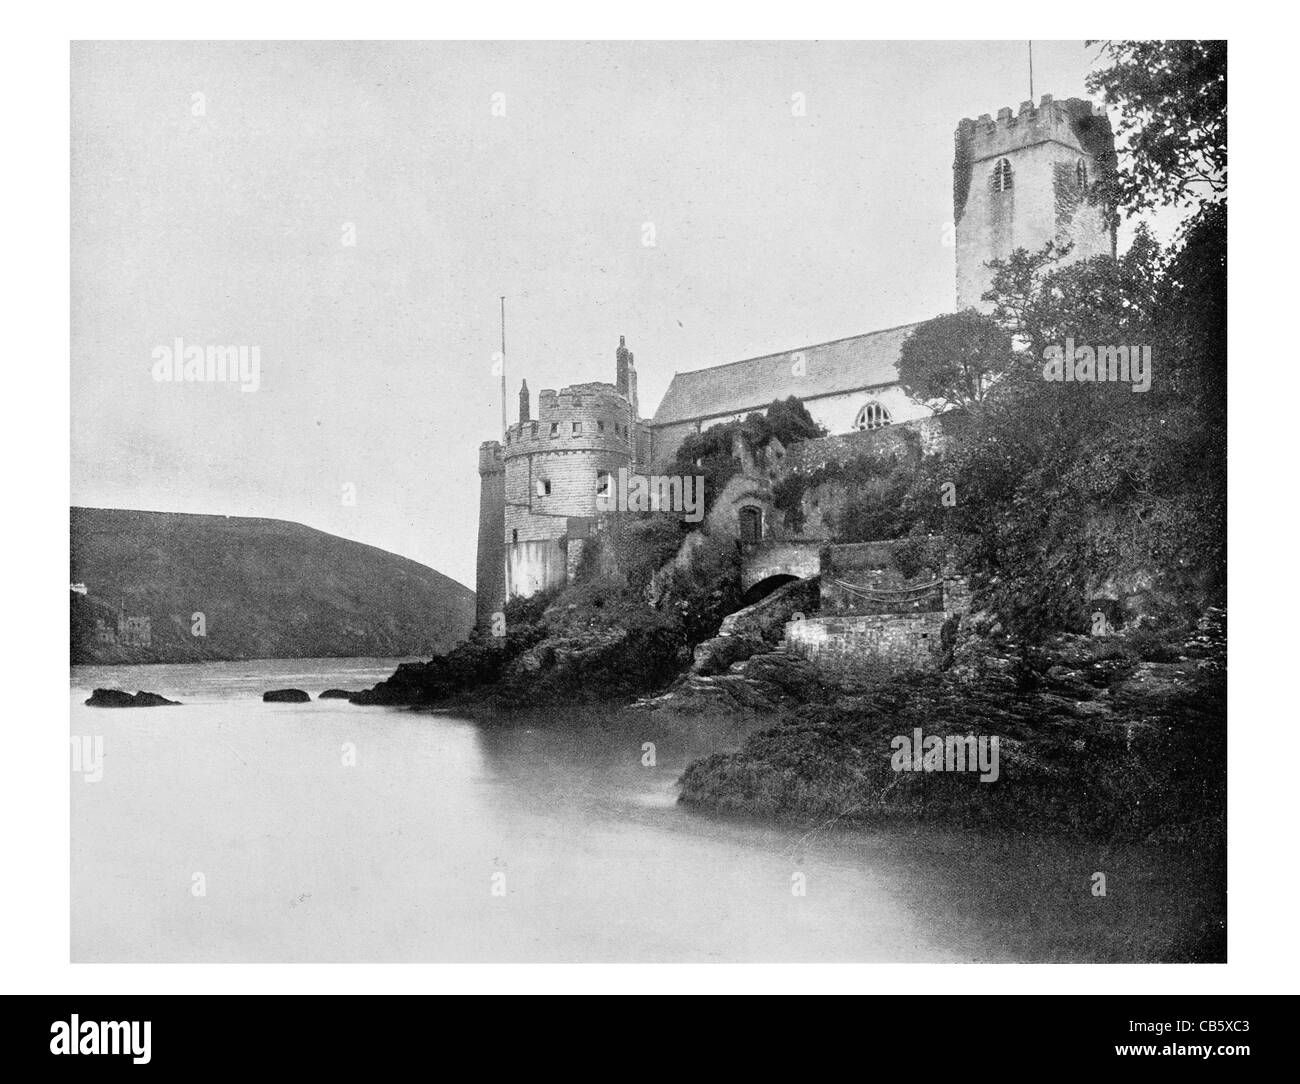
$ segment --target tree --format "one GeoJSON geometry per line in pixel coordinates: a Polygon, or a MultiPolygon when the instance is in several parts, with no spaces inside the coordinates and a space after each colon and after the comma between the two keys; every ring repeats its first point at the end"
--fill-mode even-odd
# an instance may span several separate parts
{"type": "Polygon", "coordinates": [[[1058,260],[1070,250],[1051,241],[1033,254],[1020,248],[1008,258],[989,261],[993,276],[983,299],[992,304],[992,319],[1037,358],[1045,345],[1062,342],[1066,337],[1094,343],[1129,342],[1152,334],[1158,308],[1157,300],[1164,272],[1165,255],[1144,224],[1137,227],[1130,248],[1118,259],[1102,256],[1061,266],[1058,260]]]}
{"type": "Polygon", "coordinates": [[[937,317],[918,326],[902,344],[898,369],[901,383],[909,396],[933,406],[976,406],[983,402],[993,382],[1009,370],[1014,360],[1011,337],[995,320],[971,308],[960,312],[937,317]]]}
{"type": "Polygon", "coordinates": [[[774,400],[768,408],[765,416],[761,416],[765,425],[767,438],[776,437],[785,448],[798,441],[818,438],[826,435],[826,429],[815,422],[800,399],[794,396],[790,396],[783,400],[774,400]]]}
{"type": "Polygon", "coordinates": [[[1087,88],[1121,110],[1118,134],[1126,138],[1127,148],[1121,151],[1117,183],[1120,200],[1130,214],[1162,204],[1189,204],[1222,199],[1227,185],[1227,41],[1172,40],[1168,41],[1107,41],[1101,51],[1112,63],[1088,76],[1087,88]]]}

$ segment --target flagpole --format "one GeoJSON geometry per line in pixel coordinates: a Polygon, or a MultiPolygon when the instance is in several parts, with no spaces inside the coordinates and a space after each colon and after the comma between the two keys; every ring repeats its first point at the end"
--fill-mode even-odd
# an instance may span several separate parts
{"type": "Polygon", "coordinates": [[[502,441],[505,442],[508,428],[507,401],[507,383],[505,367],[505,295],[500,296],[501,316],[501,404],[502,426],[502,441]]]}

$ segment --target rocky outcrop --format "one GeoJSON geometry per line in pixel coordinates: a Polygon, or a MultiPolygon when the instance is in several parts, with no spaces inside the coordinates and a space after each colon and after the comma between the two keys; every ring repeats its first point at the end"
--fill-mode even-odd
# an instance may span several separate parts
{"type": "Polygon", "coordinates": [[[354,696],[357,692],[345,690],[336,689],[328,689],[322,692],[318,696],[318,700],[333,699],[349,699],[354,696]]]}
{"type": "Polygon", "coordinates": [[[595,628],[551,635],[506,664],[494,696],[503,705],[512,707],[540,702],[570,699],[619,698],[633,695],[647,687],[664,686],[688,660],[677,634],[670,627],[650,625],[638,628],[595,628]]]}
{"type": "Polygon", "coordinates": [[[1032,650],[1007,640],[982,621],[982,636],[967,636],[960,648],[961,664],[941,673],[914,672],[879,681],[833,683],[781,649],[752,657],[717,675],[690,675],[663,696],[643,701],[639,706],[693,712],[709,709],[773,717],[774,726],[750,737],[741,749],[691,762],[681,781],[683,801],[719,810],[778,817],[811,816],[864,821],[889,817],[964,823],[1002,823],[1017,830],[1076,831],[1089,835],[1174,840],[1220,830],[1225,813],[1226,699],[1222,612],[1208,611],[1183,645],[1183,656],[1170,663],[1141,658],[1137,646],[1120,637],[1061,636],[1032,650]],[[899,772],[891,763],[892,741],[919,728],[928,734],[997,736],[1000,743],[1000,777],[995,787],[960,772],[899,772]]]}
{"type": "Polygon", "coordinates": [[[755,655],[773,650],[783,639],[785,627],[795,615],[815,612],[819,604],[819,577],[813,577],[787,584],[754,603],[725,617],[716,636],[700,644],[695,648],[691,673],[695,675],[711,675],[724,673],[733,665],[755,655]]]}
{"type": "Polygon", "coordinates": [[[158,694],[144,691],[137,691],[134,695],[115,689],[97,688],[84,703],[89,706],[119,708],[134,707],[178,706],[180,702],[167,699],[158,694]]]}
{"type": "Polygon", "coordinates": [[[290,703],[301,703],[308,702],[312,699],[307,692],[297,689],[281,689],[269,691],[263,694],[263,702],[290,703]]]}

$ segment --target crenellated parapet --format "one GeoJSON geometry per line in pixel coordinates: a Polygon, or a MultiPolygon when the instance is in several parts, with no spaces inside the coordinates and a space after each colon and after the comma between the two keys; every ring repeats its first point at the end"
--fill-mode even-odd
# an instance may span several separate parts
{"type": "Polygon", "coordinates": [[[971,163],[1007,154],[1047,141],[1055,141],[1070,149],[1093,156],[1108,149],[1113,154],[1114,146],[1110,123],[1103,107],[1086,99],[1072,98],[1057,102],[1049,95],[1044,95],[1036,108],[1031,101],[1024,101],[1014,113],[1010,107],[1000,109],[995,118],[986,113],[974,120],[968,118],[960,120],[955,133],[956,141],[964,144],[971,163]]]}
{"type": "Polygon", "coordinates": [[[634,447],[637,425],[629,401],[617,392],[614,386],[606,383],[584,383],[565,387],[559,391],[544,389],[539,393],[537,418],[517,422],[507,429],[503,456],[507,461],[520,456],[545,453],[602,452],[630,455],[634,447]]]}

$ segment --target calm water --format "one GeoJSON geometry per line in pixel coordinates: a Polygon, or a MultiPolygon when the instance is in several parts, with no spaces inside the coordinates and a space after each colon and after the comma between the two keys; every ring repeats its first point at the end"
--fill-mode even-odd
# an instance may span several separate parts
{"type": "Polygon", "coordinates": [[[73,668],[71,733],[103,737],[103,775],[97,783],[72,774],[72,960],[78,961],[976,961],[1161,958],[1204,922],[1205,874],[1189,856],[1158,849],[1117,851],[926,831],[876,832],[779,827],[711,816],[677,806],[675,781],[690,758],[738,745],[745,733],[704,717],[685,720],[632,712],[593,714],[552,726],[477,723],[456,717],[322,700],[300,705],[260,703],[270,688],[365,688],[391,673],[395,660],[280,660],[247,663],[73,668]],[[81,704],[94,686],[148,689],[185,702],[180,708],[96,710],[81,704]],[[1100,901],[1087,890],[1094,870],[1106,870],[1113,889],[1100,901]],[[642,765],[645,742],[655,743],[656,766],[642,765]],[[807,894],[791,892],[801,873],[807,894]]]}

